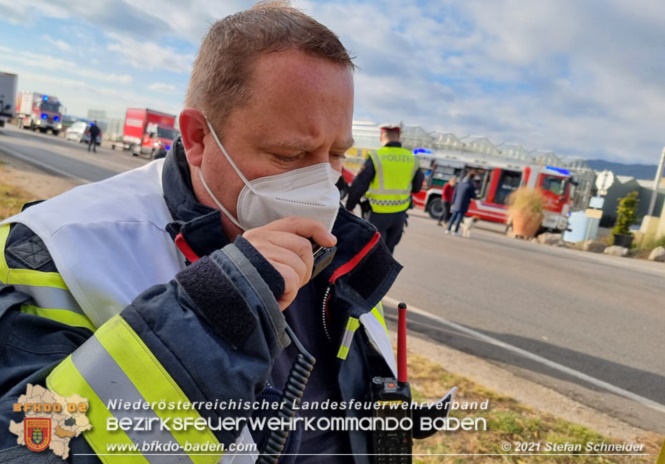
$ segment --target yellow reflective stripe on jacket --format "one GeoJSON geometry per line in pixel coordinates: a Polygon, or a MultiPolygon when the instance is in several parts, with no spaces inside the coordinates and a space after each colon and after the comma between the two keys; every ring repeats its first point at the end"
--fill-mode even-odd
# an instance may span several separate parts
{"type": "MultiPolygon", "coordinates": [[[[114,400],[155,404],[163,403],[188,404],[189,400],[174,380],[124,319],[118,315],[107,322],[71,356],[72,366],[78,371],[77,384],[70,381],[70,372],[58,366],[48,378],[60,395],[76,393],[81,381],[91,390],[102,403],[105,414],[93,417],[92,423],[101,428],[105,427],[107,418],[111,415],[116,418],[131,417],[144,417],[161,419],[171,424],[176,420],[196,420],[202,418],[196,409],[177,408],[172,410],[158,408],[138,411],[128,411],[120,407],[110,411],[106,408],[114,400]],[[58,387],[66,392],[62,394],[58,387]]],[[[159,430],[144,432],[126,432],[132,442],[155,441],[160,443],[175,442],[183,446],[188,442],[193,446],[207,444],[218,446],[218,441],[210,430],[200,431],[191,426],[180,430],[159,430]]],[[[189,457],[194,463],[217,463],[222,453],[214,455],[198,455],[193,453],[189,457]]],[[[106,443],[115,443],[116,432],[109,432],[101,436],[96,446],[106,447],[106,443]]],[[[148,462],[152,462],[151,456],[146,456],[148,462]]],[[[107,462],[125,462],[119,459],[107,462]]],[[[96,413],[91,409],[87,415],[96,413]]]]}
{"type": "MultiPolygon", "coordinates": [[[[356,318],[350,317],[348,320],[340,347],[337,354],[337,358],[344,360],[346,359],[355,333],[360,326],[360,320],[356,318]]],[[[379,302],[379,304],[371,310],[370,315],[377,321],[387,334],[388,332],[383,312],[382,302],[379,302]]]]}
{"type": "Polygon", "coordinates": [[[337,358],[344,360],[347,358],[350,347],[353,339],[353,335],[360,325],[360,321],[356,318],[350,317],[347,322],[346,328],[343,337],[341,345],[338,351],[337,358]]]}
{"type": "Polygon", "coordinates": [[[387,327],[385,320],[382,302],[379,302],[377,306],[373,308],[371,312],[374,316],[377,319],[387,332],[388,332],[387,327]]]}
{"type": "Polygon", "coordinates": [[[64,289],[68,289],[61,276],[55,272],[46,272],[24,269],[9,269],[4,261],[4,252],[1,265],[4,272],[6,268],[5,277],[2,283],[14,285],[26,285],[43,286],[64,289]]]}
{"type": "Polygon", "coordinates": [[[5,251],[10,228],[9,224],[0,227],[0,282],[14,286],[16,290],[32,297],[32,304],[23,305],[20,311],[78,327],[86,327],[94,332],[95,328],[91,321],[87,318],[67,287],[62,278],[57,272],[47,272],[25,269],[10,269],[5,258],[5,251]]]}
{"type": "Polygon", "coordinates": [[[96,328],[86,316],[72,311],[60,309],[48,308],[43,308],[36,306],[25,304],[20,309],[22,313],[31,314],[75,327],[81,327],[86,328],[94,332],[96,328]]]}
{"type": "Polygon", "coordinates": [[[46,272],[24,269],[10,269],[6,261],[5,256],[6,243],[8,238],[11,224],[6,224],[0,227],[0,248],[3,252],[0,252],[0,282],[10,285],[14,285],[19,284],[28,285],[45,286],[63,289],[68,289],[62,278],[58,273],[52,272],[46,272]]]}
{"type": "Polygon", "coordinates": [[[114,418],[104,403],[90,387],[73,364],[72,357],[68,356],[47,378],[46,383],[49,390],[62,396],[70,396],[76,394],[88,400],[88,407],[87,416],[92,426],[91,430],[83,432],[83,436],[101,461],[107,464],[147,464],[148,460],[140,454],[116,456],[109,454],[108,444],[116,444],[120,446],[130,446],[134,443],[125,432],[121,430],[111,432],[106,430],[107,420],[114,418]]]}

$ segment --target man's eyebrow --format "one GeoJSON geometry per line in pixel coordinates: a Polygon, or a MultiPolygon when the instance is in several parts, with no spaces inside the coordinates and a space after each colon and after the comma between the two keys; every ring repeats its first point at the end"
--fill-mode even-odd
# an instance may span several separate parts
{"type": "MultiPolygon", "coordinates": [[[[262,149],[275,148],[279,148],[298,151],[307,152],[313,150],[313,146],[303,141],[303,140],[292,139],[290,140],[283,140],[266,142],[261,144],[262,149]]],[[[336,144],[332,147],[335,149],[339,148],[345,151],[354,146],[355,140],[351,137],[340,144],[336,144]]]]}

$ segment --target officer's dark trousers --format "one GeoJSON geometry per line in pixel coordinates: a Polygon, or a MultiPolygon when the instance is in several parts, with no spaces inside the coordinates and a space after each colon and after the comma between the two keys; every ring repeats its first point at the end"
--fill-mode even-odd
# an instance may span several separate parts
{"type": "Polygon", "coordinates": [[[381,235],[390,252],[393,253],[395,246],[400,242],[407,216],[407,211],[402,212],[394,213],[379,213],[371,212],[369,216],[368,221],[376,227],[381,235]]]}

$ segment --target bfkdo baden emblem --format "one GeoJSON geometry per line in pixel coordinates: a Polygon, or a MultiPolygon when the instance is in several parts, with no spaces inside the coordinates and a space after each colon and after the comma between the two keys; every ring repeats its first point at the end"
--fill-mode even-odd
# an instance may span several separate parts
{"type": "Polygon", "coordinates": [[[27,448],[34,452],[40,452],[48,449],[51,439],[51,418],[26,418],[24,421],[24,437],[27,448]]]}

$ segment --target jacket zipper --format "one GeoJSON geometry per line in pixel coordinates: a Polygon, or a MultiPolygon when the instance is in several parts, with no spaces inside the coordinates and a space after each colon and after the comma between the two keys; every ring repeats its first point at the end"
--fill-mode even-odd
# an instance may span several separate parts
{"type": "Polygon", "coordinates": [[[332,285],[328,285],[325,292],[324,293],[322,307],[322,323],[324,331],[324,332],[328,340],[328,341],[332,341],[331,337],[329,333],[327,325],[326,312],[326,303],[329,295],[332,288],[332,285]]]}

